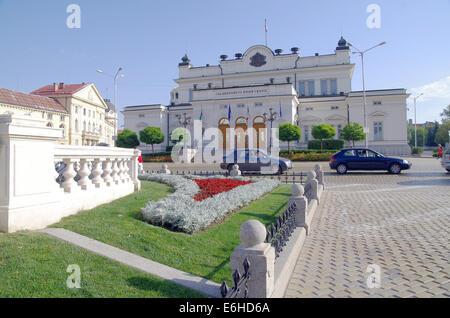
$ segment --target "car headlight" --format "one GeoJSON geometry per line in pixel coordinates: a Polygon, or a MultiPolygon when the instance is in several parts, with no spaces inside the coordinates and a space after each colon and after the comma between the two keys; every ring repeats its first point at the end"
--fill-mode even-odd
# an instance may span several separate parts
{"type": "Polygon", "coordinates": [[[409,162],[407,160],[403,160],[403,164],[409,164],[409,162]]]}

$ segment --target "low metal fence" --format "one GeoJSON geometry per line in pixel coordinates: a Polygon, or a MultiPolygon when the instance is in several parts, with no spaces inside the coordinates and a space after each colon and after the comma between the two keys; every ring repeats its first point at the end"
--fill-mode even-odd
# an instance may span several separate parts
{"type": "Polygon", "coordinates": [[[295,220],[296,204],[292,203],[284,213],[279,216],[275,222],[270,225],[269,229],[267,229],[267,234],[265,242],[271,244],[275,249],[275,257],[278,258],[284,247],[285,247],[296,227],[295,220]]]}
{"type": "Polygon", "coordinates": [[[220,288],[220,292],[223,298],[248,298],[248,280],[250,276],[249,273],[250,267],[250,263],[246,257],[243,263],[244,272],[242,277],[238,270],[235,270],[232,275],[233,279],[233,287],[230,289],[224,280],[220,288]]]}
{"type": "MultiPolygon", "coordinates": [[[[282,174],[274,175],[264,174],[246,173],[242,173],[242,177],[255,178],[267,178],[273,180],[277,180],[281,182],[281,183],[290,184],[298,183],[303,184],[306,179],[307,175],[306,173],[301,171],[302,172],[286,172],[282,174]]],[[[175,175],[191,175],[204,177],[215,176],[229,176],[229,171],[221,171],[183,170],[171,170],[171,173],[175,175]]],[[[159,170],[145,170],[146,173],[151,174],[159,173],[159,170]]]]}

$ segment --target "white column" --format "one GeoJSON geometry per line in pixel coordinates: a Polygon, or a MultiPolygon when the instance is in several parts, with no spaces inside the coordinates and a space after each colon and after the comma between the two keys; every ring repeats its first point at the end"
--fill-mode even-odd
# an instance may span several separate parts
{"type": "Polygon", "coordinates": [[[101,158],[95,158],[93,162],[92,169],[93,178],[92,181],[93,185],[97,188],[101,188],[104,187],[105,184],[102,178],[103,168],[103,162],[102,164],[103,159],[101,158]]]}
{"type": "Polygon", "coordinates": [[[108,187],[112,185],[113,181],[111,174],[112,172],[112,163],[110,158],[107,158],[103,165],[104,183],[105,181],[106,186],[108,186],[108,187]]]}
{"type": "Polygon", "coordinates": [[[80,162],[80,169],[78,173],[80,177],[80,181],[79,179],[78,184],[80,186],[82,190],[89,190],[93,188],[93,184],[89,178],[91,172],[89,168],[89,160],[87,159],[81,159],[80,162]]]}

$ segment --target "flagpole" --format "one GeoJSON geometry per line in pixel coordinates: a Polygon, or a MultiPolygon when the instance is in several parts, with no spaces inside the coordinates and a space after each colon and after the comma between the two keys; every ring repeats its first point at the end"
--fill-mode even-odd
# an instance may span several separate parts
{"type": "Polygon", "coordinates": [[[267,19],[265,19],[265,43],[266,47],[268,46],[267,33],[267,19]]]}

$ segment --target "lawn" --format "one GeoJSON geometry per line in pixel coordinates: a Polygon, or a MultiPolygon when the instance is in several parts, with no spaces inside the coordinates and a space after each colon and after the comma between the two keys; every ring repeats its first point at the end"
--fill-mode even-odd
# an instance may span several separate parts
{"type": "Polygon", "coordinates": [[[240,244],[239,230],[242,223],[250,219],[256,219],[267,225],[273,222],[279,214],[283,212],[285,208],[290,195],[290,185],[282,185],[272,192],[230,216],[222,223],[211,226],[205,230],[192,235],[172,232],[163,228],[153,226],[142,221],[140,210],[150,200],[158,200],[171,193],[172,189],[165,185],[152,182],[143,181],[141,191],[103,206],[68,217],[52,227],[61,227],[89,237],[183,271],[220,283],[224,280],[231,285],[231,272],[229,262],[229,258],[235,247],[240,244]]]}
{"type": "Polygon", "coordinates": [[[13,234],[0,234],[0,298],[32,298],[36,297],[43,298],[63,298],[74,297],[78,298],[91,297],[117,297],[130,298],[134,297],[157,298],[167,298],[172,297],[189,298],[204,297],[191,290],[155,277],[116,262],[94,254],[38,232],[22,232],[13,234]],[[76,264],[80,267],[81,289],[71,289],[67,287],[66,282],[71,273],[65,272],[70,264],[76,264]]]}

